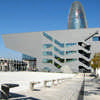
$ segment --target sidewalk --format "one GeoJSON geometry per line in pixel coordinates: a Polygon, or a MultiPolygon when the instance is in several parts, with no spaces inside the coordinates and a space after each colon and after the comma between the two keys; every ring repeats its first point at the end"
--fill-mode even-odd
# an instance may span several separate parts
{"type": "Polygon", "coordinates": [[[90,77],[88,74],[85,78],[85,83],[84,96],[84,100],[100,100],[100,79],[95,79],[94,77],[90,77]]]}
{"type": "Polygon", "coordinates": [[[79,75],[78,75],[71,79],[66,79],[63,83],[59,84],[56,86],[55,86],[48,88],[44,88],[46,87],[36,89],[36,91],[32,91],[28,90],[21,91],[15,94],[13,92],[13,94],[10,93],[11,96],[12,94],[11,99],[10,97],[9,100],[77,100],[77,99],[79,95],[80,90],[83,80],[83,75],[81,74],[79,75]]]}

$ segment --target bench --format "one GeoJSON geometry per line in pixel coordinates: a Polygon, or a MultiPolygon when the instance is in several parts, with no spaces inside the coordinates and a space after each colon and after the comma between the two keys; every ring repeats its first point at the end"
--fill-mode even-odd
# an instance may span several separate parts
{"type": "Polygon", "coordinates": [[[12,88],[20,86],[17,84],[13,84],[9,83],[7,84],[1,84],[1,99],[8,99],[9,93],[9,89],[12,88]]]}
{"type": "Polygon", "coordinates": [[[52,82],[52,80],[45,80],[44,83],[44,87],[51,87],[49,86],[51,85],[47,86],[47,83],[52,82]]]}
{"type": "Polygon", "coordinates": [[[33,92],[34,88],[34,87],[36,84],[40,84],[40,82],[30,82],[30,88],[33,92]]]}

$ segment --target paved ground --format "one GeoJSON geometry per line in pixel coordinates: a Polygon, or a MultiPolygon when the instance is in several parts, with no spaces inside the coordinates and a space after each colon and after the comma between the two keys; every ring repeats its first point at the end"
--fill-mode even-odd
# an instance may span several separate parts
{"type": "Polygon", "coordinates": [[[39,88],[34,91],[27,90],[21,91],[18,93],[14,94],[10,94],[11,96],[11,98],[8,99],[11,100],[77,100],[79,95],[80,90],[82,82],[83,82],[83,78],[82,74],[76,76],[72,79],[66,79],[63,83],[59,84],[56,86],[51,87],[47,88],[43,87],[45,88],[39,88]],[[12,97],[13,96],[13,99],[12,97]]]}
{"type": "Polygon", "coordinates": [[[100,100],[100,79],[97,79],[93,77],[91,77],[87,75],[85,79],[85,83],[84,96],[84,100],[100,100]]]}
{"type": "Polygon", "coordinates": [[[26,90],[17,92],[13,93],[15,92],[11,93],[10,91],[10,96],[9,100],[100,100],[100,79],[97,79],[93,77],[90,77],[89,74],[86,74],[85,77],[85,81],[83,77],[85,75],[79,74],[77,75],[73,78],[71,79],[67,79],[62,83],[59,84],[55,86],[44,88],[46,87],[39,88],[39,87],[34,90],[36,91],[26,90]]]}

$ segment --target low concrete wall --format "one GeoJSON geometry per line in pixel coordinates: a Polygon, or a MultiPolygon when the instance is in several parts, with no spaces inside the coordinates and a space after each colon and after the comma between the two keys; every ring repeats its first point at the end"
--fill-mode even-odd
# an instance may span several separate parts
{"type": "Polygon", "coordinates": [[[59,79],[66,78],[71,78],[75,75],[74,74],[70,74],[60,73],[53,73],[39,72],[0,72],[0,86],[1,88],[1,84],[6,83],[13,83],[21,85],[18,87],[13,88],[12,87],[11,92],[15,92],[20,91],[25,89],[29,89],[30,82],[33,81],[40,81],[41,83],[42,84],[36,86],[42,87],[43,85],[44,80],[58,79],[61,78],[59,79]]]}

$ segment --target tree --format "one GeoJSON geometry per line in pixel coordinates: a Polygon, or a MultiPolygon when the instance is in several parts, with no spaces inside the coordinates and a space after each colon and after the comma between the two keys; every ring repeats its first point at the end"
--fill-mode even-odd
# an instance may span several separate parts
{"type": "Polygon", "coordinates": [[[90,62],[90,66],[93,68],[94,72],[98,75],[99,74],[100,76],[100,73],[98,73],[100,69],[100,53],[95,53],[94,57],[92,58],[90,62]]]}

